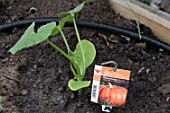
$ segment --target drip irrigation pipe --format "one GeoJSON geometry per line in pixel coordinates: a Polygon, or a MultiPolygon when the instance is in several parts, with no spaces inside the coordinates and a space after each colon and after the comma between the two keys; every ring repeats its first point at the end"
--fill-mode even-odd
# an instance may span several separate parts
{"type": "MultiPolygon", "coordinates": [[[[131,38],[139,39],[139,37],[138,33],[123,29],[122,28],[113,26],[107,25],[91,22],[85,22],[77,21],[77,25],[80,27],[84,27],[97,29],[113,32],[125,35],[126,36],[133,37],[131,38]]],[[[0,25],[0,31],[7,31],[11,30],[16,27],[21,28],[29,26],[32,22],[34,22],[39,25],[40,25],[50,22],[55,21],[57,23],[61,20],[58,18],[54,18],[48,17],[46,18],[39,18],[23,20],[16,22],[6,24],[2,25],[0,25]]],[[[142,36],[141,39],[141,41],[144,41],[157,46],[165,50],[170,51],[170,45],[164,43],[158,40],[151,38],[150,38],[146,36],[142,36]]],[[[73,23],[72,22],[68,22],[67,21],[66,26],[73,26],[73,23]]]]}

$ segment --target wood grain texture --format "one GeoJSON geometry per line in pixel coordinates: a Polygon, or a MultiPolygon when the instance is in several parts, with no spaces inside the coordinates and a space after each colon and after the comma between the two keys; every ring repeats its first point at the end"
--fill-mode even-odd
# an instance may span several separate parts
{"type": "Polygon", "coordinates": [[[152,31],[154,34],[156,36],[162,41],[168,44],[170,44],[170,15],[161,11],[150,8],[146,5],[142,3],[136,3],[136,0],[126,0],[128,2],[125,2],[125,0],[113,0],[109,0],[112,7],[115,12],[118,13],[126,18],[133,19],[135,19],[133,12],[131,10],[132,8],[135,13],[135,14],[138,18],[139,22],[142,23],[148,27],[152,29],[152,31]]]}

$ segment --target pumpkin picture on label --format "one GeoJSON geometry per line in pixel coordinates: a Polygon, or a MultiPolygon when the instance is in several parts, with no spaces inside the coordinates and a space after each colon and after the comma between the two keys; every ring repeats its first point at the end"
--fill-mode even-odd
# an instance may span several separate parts
{"type": "Polygon", "coordinates": [[[110,82],[109,85],[101,85],[100,83],[99,92],[99,98],[98,98],[100,102],[113,106],[120,106],[125,104],[126,100],[127,92],[128,92],[126,88],[120,86],[112,85],[110,82]]]}

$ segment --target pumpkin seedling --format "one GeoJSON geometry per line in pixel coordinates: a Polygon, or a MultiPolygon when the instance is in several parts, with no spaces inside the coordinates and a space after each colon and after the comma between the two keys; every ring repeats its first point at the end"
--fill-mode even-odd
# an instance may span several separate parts
{"type": "Polygon", "coordinates": [[[27,48],[32,46],[38,44],[43,41],[47,41],[47,42],[64,56],[70,61],[70,67],[72,72],[75,77],[75,79],[73,79],[69,80],[68,85],[71,90],[75,91],[88,86],[90,85],[90,81],[82,81],[85,75],[86,68],[87,69],[93,61],[96,55],[96,51],[94,46],[90,41],[86,40],[81,40],[79,34],[75,19],[74,17],[75,13],[78,13],[83,8],[84,4],[89,2],[92,0],[87,0],[85,1],[76,7],[72,10],[66,12],[62,12],[58,14],[59,17],[64,16],[61,20],[60,20],[58,25],[56,25],[56,22],[52,22],[48,23],[47,24],[40,27],[37,31],[36,33],[34,30],[35,24],[34,22],[30,25],[21,38],[9,51],[13,54],[14,54],[18,51],[24,48],[27,48]],[[65,25],[66,22],[73,22],[78,42],[74,51],[71,50],[64,34],[62,30],[65,25]],[[65,44],[67,49],[67,52],[65,52],[52,42],[48,39],[51,36],[57,35],[59,32],[63,38],[65,44]]]}

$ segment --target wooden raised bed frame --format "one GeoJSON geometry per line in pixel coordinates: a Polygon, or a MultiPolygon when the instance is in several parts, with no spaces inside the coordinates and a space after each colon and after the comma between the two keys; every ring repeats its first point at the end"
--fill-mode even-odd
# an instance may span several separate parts
{"type": "Polygon", "coordinates": [[[156,36],[162,41],[168,44],[170,44],[170,15],[166,13],[159,10],[154,9],[150,7],[147,5],[135,0],[109,0],[112,7],[115,12],[118,13],[124,17],[129,19],[133,19],[135,18],[133,12],[132,13],[131,8],[135,13],[140,23],[141,23],[150,28],[154,34],[156,36]]]}

